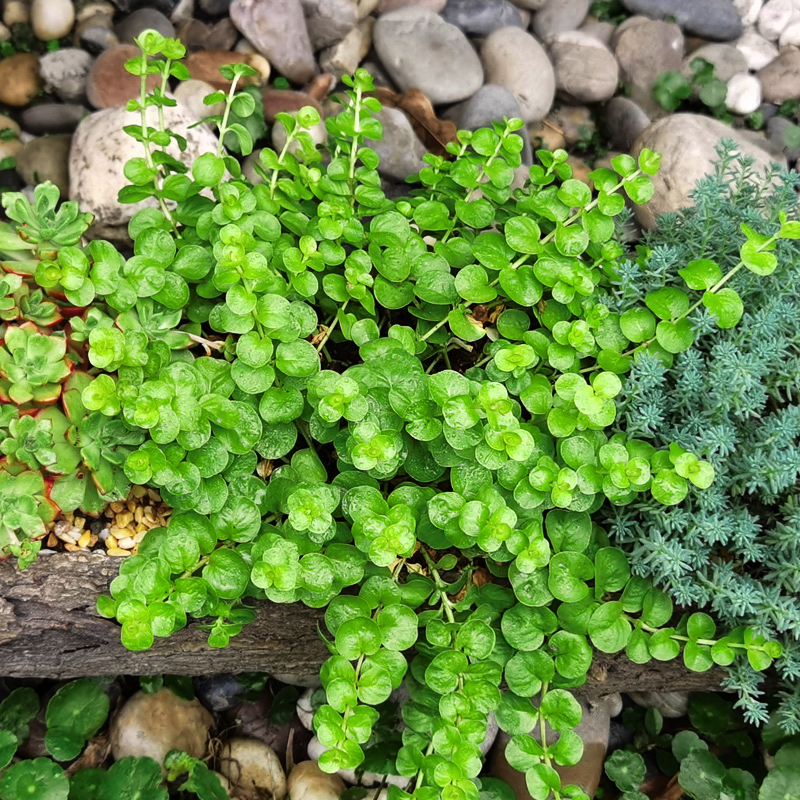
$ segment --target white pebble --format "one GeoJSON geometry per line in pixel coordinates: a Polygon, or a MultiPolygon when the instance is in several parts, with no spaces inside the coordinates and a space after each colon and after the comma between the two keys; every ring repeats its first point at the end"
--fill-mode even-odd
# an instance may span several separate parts
{"type": "Polygon", "coordinates": [[[754,25],[758,19],[759,14],[763,5],[763,0],[733,0],[734,5],[742,21],[743,26],[747,26],[754,25]]]}
{"type": "Polygon", "coordinates": [[[44,41],[56,40],[68,35],[72,29],[75,19],[75,10],[71,0],[33,0],[31,7],[31,23],[34,33],[39,40],[44,41]]]}
{"type": "Polygon", "coordinates": [[[788,47],[800,47],[800,16],[795,16],[781,34],[779,42],[781,49],[788,47]]]}
{"type": "Polygon", "coordinates": [[[789,23],[791,19],[793,11],[793,4],[792,0],[768,0],[759,13],[758,22],[758,29],[760,34],[766,39],[770,41],[777,41],[781,33],[789,23]]]}
{"type": "Polygon", "coordinates": [[[737,73],[727,83],[726,107],[733,113],[746,115],[753,112],[761,105],[762,97],[761,81],[755,76],[748,73],[737,73]]]}
{"type": "Polygon", "coordinates": [[[735,43],[735,47],[744,55],[747,62],[748,69],[758,71],[774,60],[779,54],[779,50],[775,44],[764,39],[754,28],[749,28],[735,43]]]}

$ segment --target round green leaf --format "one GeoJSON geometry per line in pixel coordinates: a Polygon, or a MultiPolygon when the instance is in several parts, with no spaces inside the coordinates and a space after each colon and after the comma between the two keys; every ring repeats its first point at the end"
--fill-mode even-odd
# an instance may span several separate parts
{"type": "Polygon", "coordinates": [[[203,568],[202,576],[220,597],[226,599],[237,599],[243,595],[248,585],[250,572],[247,563],[239,553],[229,549],[223,548],[214,551],[210,556],[208,564],[203,568]]]}

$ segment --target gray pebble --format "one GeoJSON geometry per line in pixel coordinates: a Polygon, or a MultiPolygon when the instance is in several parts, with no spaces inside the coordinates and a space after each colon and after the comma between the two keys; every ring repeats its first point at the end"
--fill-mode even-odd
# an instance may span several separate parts
{"type": "Polygon", "coordinates": [[[510,26],[525,27],[519,9],[507,0],[449,0],[441,14],[444,20],[460,29],[467,35],[486,36],[498,27],[510,26]]]}
{"type": "Polygon", "coordinates": [[[330,46],[341,41],[357,24],[357,5],[349,0],[300,0],[312,49],[316,51],[330,46]]]}
{"type": "Polygon", "coordinates": [[[742,32],[742,21],[731,0],[622,0],[623,4],[629,11],[656,19],[673,18],[687,32],[703,38],[726,41],[737,38],[742,32]]]}
{"type": "Polygon", "coordinates": [[[653,84],[662,73],[668,70],[680,70],[683,61],[684,41],[680,28],[676,24],[659,21],[646,20],[630,26],[619,35],[616,44],[615,54],[620,66],[623,81],[631,88],[631,98],[649,113],[664,113],[652,96],[653,84]]]}
{"type": "MultiPolygon", "coordinates": [[[[483,127],[488,127],[494,121],[502,121],[504,117],[511,118],[521,118],[522,114],[518,103],[512,94],[505,87],[495,84],[486,84],[469,99],[450,108],[443,115],[444,119],[449,119],[455,122],[459,129],[474,130],[483,127]]],[[[528,129],[524,127],[515,132],[523,138],[524,146],[520,155],[524,164],[532,164],[532,152],[528,129]]]]}
{"type": "Polygon", "coordinates": [[[47,103],[31,106],[22,111],[20,118],[21,124],[24,130],[34,135],[71,133],[76,129],[80,121],[91,112],[82,105],[74,104],[47,103]]]}
{"type": "Polygon", "coordinates": [[[380,16],[374,25],[373,42],[379,58],[396,83],[403,90],[418,88],[435,104],[459,102],[474,94],[485,81],[481,62],[469,41],[461,30],[446,22],[437,14],[420,6],[406,6],[380,16]]]}
{"type": "Polygon", "coordinates": [[[542,8],[534,16],[532,25],[534,33],[541,39],[545,39],[549,36],[563,32],[577,29],[581,24],[587,15],[590,7],[590,0],[548,0],[542,8]]]}
{"type": "Polygon", "coordinates": [[[199,8],[205,13],[211,16],[222,16],[229,13],[230,7],[232,0],[199,0],[199,8]]]}
{"type": "Polygon", "coordinates": [[[376,113],[376,117],[383,125],[383,138],[369,144],[378,153],[380,160],[377,171],[383,176],[398,181],[403,181],[409,176],[417,173],[426,166],[422,159],[427,150],[414,131],[406,115],[398,109],[387,107],[376,113]]]}
{"type": "Polygon", "coordinates": [[[239,704],[247,689],[238,682],[233,674],[221,674],[193,678],[196,697],[206,708],[215,713],[225,711],[239,704]]]}
{"type": "Polygon", "coordinates": [[[737,48],[732,45],[720,43],[710,43],[702,46],[685,57],[683,64],[682,71],[689,78],[692,74],[691,63],[697,58],[701,58],[712,64],[714,68],[714,75],[725,83],[734,75],[749,70],[746,58],[737,48]]]}
{"type": "Polygon", "coordinates": [[[617,91],[619,80],[619,68],[613,53],[600,42],[589,34],[575,30],[556,34],[548,40],[550,56],[555,74],[557,90],[560,96],[568,102],[579,103],[593,103],[609,100],[617,91]]]}
{"type": "Polygon", "coordinates": [[[800,155],[800,149],[795,149],[787,147],[785,142],[785,138],[786,131],[794,125],[792,121],[782,116],[773,116],[767,123],[766,131],[768,140],[780,148],[790,163],[796,162],[800,155]]]}
{"type": "Polygon", "coordinates": [[[605,106],[605,127],[613,149],[624,152],[629,152],[635,140],[650,123],[650,117],[633,101],[620,95],[611,99],[605,106]]]}
{"type": "Polygon", "coordinates": [[[71,134],[57,134],[48,136],[35,138],[22,147],[16,158],[16,169],[19,174],[28,184],[35,185],[49,180],[58,187],[63,198],[69,195],[69,155],[71,139],[71,134]]]}
{"type": "Polygon", "coordinates": [[[40,60],[40,74],[45,84],[46,89],[57,94],[59,98],[66,102],[78,101],[84,98],[88,76],[93,60],[90,54],[80,48],[66,48],[43,55],[40,60]]]}
{"type": "Polygon", "coordinates": [[[145,30],[153,29],[167,38],[173,38],[175,34],[175,28],[168,18],[155,8],[141,8],[128,15],[115,26],[115,32],[120,43],[127,44],[132,44],[137,36],[145,30]]]}

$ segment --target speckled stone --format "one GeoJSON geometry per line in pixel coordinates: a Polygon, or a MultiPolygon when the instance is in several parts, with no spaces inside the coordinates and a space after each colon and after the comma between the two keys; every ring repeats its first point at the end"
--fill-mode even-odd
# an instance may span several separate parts
{"type": "Polygon", "coordinates": [[[485,81],[480,60],[469,41],[461,30],[443,20],[439,15],[419,6],[407,6],[382,15],[378,19],[373,30],[373,43],[378,56],[396,84],[403,90],[418,88],[435,104],[457,102],[474,94],[485,81]]]}
{"type": "Polygon", "coordinates": [[[716,149],[720,139],[725,138],[733,139],[742,155],[754,157],[754,167],[757,173],[762,173],[774,160],[763,147],[757,145],[741,131],[707,116],[692,114],[673,114],[649,125],[636,140],[632,152],[636,157],[644,147],[662,154],[659,172],[653,178],[654,196],[647,204],[636,206],[634,210],[637,221],[646,228],[653,228],[659,214],[674,211],[691,205],[690,195],[700,178],[712,173],[717,159],[716,149]]]}
{"type": "Polygon", "coordinates": [[[542,120],[552,105],[555,93],[555,77],[551,63],[543,47],[533,36],[516,27],[506,27],[495,30],[485,39],[481,48],[481,58],[484,64],[487,82],[502,85],[513,95],[519,104],[523,120],[527,123],[542,120]]]}
{"type": "Polygon", "coordinates": [[[230,9],[230,17],[241,33],[269,60],[273,67],[293,82],[303,84],[311,80],[317,69],[300,0],[233,0],[230,9]]]}
{"type": "Polygon", "coordinates": [[[776,59],[761,69],[758,73],[762,85],[763,99],[767,102],[780,104],[787,100],[800,97],[800,51],[794,50],[787,50],[779,55],[776,59]]]}

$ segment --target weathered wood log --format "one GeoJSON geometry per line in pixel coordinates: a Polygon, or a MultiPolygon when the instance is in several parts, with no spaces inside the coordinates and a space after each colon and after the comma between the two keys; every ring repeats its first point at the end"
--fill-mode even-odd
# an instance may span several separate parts
{"type": "MultiPolygon", "coordinates": [[[[119,561],[98,553],[44,554],[26,570],[21,572],[11,560],[0,564],[0,676],[65,679],[90,675],[145,674],[173,674],[198,675],[231,672],[260,672],[314,676],[329,654],[317,631],[324,612],[297,604],[285,605],[259,602],[257,619],[221,650],[207,646],[205,632],[196,621],[168,639],[158,639],[150,650],[131,653],[120,644],[118,624],[99,616],[94,608],[98,595],[108,592],[109,583],[117,574],[119,561]]],[[[600,695],[616,691],[711,690],[718,688],[721,672],[691,673],[679,662],[632,664],[624,655],[610,656],[597,654],[586,686],[579,690],[581,694],[600,695]]]]}

